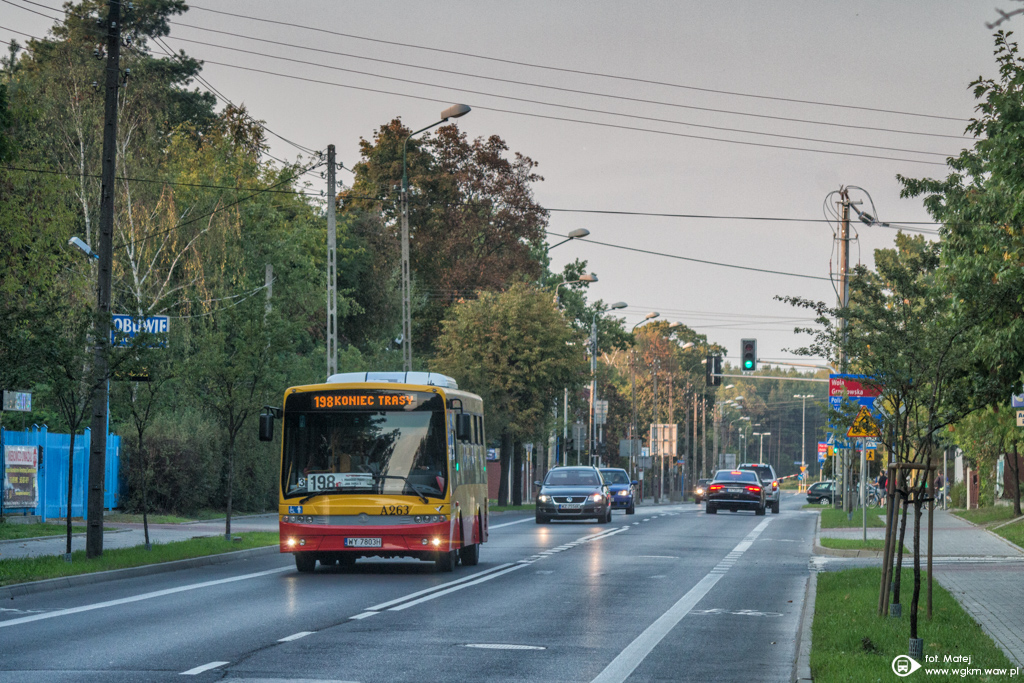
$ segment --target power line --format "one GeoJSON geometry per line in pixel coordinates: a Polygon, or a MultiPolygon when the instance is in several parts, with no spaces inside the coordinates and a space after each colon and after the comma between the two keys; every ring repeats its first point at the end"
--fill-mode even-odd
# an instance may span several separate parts
{"type": "MultiPolygon", "coordinates": [[[[829,278],[804,274],[800,274],[725,263],[699,259],[649,250],[602,242],[586,238],[577,238],[578,241],[639,253],[704,264],[764,273],[824,281],[829,281],[829,278]]],[[[565,238],[568,236],[546,230],[547,234],[559,237],[565,238]]]]}
{"type": "MultiPolygon", "coordinates": [[[[668,131],[600,122],[498,108],[474,104],[475,109],[500,113],[614,129],[692,139],[766,148],[873,159],[940,166],[947,166],[944,163],[832,150],[825,150],[719,138],[668,131]]],[[[210,64],[294,80],[366,92],[370,92],[435,103],[447,103],[447,100],[360,86],[357,86],[293,75],[210,60],[204,60],[204,64],[210,64]]]]}
{"type": "Polygon", "coordinates": [[[513,65],[579,75],[583,75],[704,92],[757,99],[875,112],[961,122],[969,122],[962,118],[852,105],[761,95],[714,89],[633,77],[544,65],[471,53],[373,38],[292,23],[217,10],[191,4],[188,8],[244,19],[312,31],[342,37],[388,45],[454,55],[513,65]]]}
{"type": "MultiPolygon", "coordinates": [[[[240,38],[252,41],[319,53],[433,72],[538,88],[560,92],[592,96],[632,102],[707,112],[782,121],[862,130],[964,140],[965,136],[923,132],[804,119],[713,108],[591,91],[478,74],[378,58],[274,40],[174,21],[176,26],[240,38]]],[[[278,59],[310,63],[262,53],[254,53],[238,48],[174,36],[168,36],[173,40],[178,40],[278,59]]],[[[311,64],[328,68],[334,68],[320,63],[311,64]]],[[[367,72],[342,69],[362,74],[367,72]]],[[[390,78],[374,74],[365,74],[383,78],[390,78]]]]}

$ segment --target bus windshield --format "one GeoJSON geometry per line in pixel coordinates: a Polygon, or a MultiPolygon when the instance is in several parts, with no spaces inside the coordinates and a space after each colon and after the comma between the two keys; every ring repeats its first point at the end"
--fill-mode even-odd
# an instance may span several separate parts
{"type": "Polygon", "coordinates": [[[339,392],[287,396],[283,431],[282,488],[286,497],[324,494],[364,494],[371,493],[444,498],[447,483],[446,436],[443,401],[439,395],[417,392],[339,392]]]}

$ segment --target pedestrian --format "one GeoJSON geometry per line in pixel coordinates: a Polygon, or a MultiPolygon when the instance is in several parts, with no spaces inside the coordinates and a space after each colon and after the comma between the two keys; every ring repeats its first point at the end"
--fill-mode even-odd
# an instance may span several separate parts
{"type": "Polygon", "coordinates": [[[888,484],[887,476],[884,470],[879,473],[877,480],[877,485],[879,489],[880,503],[884,508],[887,498],[887,482],[888,484]]]}

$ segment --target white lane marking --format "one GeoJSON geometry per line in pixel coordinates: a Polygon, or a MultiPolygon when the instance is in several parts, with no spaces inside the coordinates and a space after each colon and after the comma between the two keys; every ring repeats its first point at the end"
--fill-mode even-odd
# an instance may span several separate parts
{"type": "Polygon", "coordinates": [[[527,519],[518,520],[504,523],[496,525],[488,525],[488,529],[496,529],[527,522],[532,521],[536,521],[532,518],[525,518],[527,519]]]}
{"type": "Polygon", "coordinates": [[[467,644],[463,647],[482,649],[507,650],[537,650],[539,651],[546,650],[546,647],[539,646],[512,644],[480,643],[478,644],[467,644]]]}
{"type": "Polygon", "coordinates": [[[665,559],[679,559],[679,556],[651,555],[641,555],[637,558],[642,558],[665,559]]]}
{"type": "Polygon", "coordinates": [[[183,672],[179,675],[197,675],[206,671],[229,664],[227,661],[215,661],[183,672]]]}
{"type": "MultiPolygon", "coordinates": [[[[632,642],[594,679],[592,683],[623,683],[671,630],[687,615],[725,574],[712,570],[632,642]]],[[[744,540],[733,549],[732,553],[741,553],[747,549],[773,519],[766,519],[753,529],[744,540]]]]}
{"type": "Polygon", "coordinates": [[[376,611],[367,611],[351,617],[350,616],[350,620],[361,620],[379,613],[376,611]]]}
{"type": "Polygon", "coordinates": [[[278,642],[288,642],[296,640],[312,634],[315,632],[303,631],[304,632],[299,632],[283,638],[279,639],[278,642]]]}
{"type": "Polygon", "coordinates": [[[527,562],[509,567],[500,572],[497,572],[470,582],[455,586],[442,591],[433,593],[404,604],[390,608],[390,611],[399,611],[404,610],[427,601],[429,601],[450,593],[457,591],[491,580],[500,576],[517,570],[527,566],[527,562]]]}
{"type": "Polygon", "coordinates": [[[4,628],[25,623],[84,612],[131,603],[213,586],[266,576],[287,571],[293,571],[293,567],[286,566],[274,569],[222,579],[209,581],[146,593],[119,599],[97,603],[40,614],[13,619],[0,622],[0,628],[4,628]]]}
{"type": "Polygon", "coordinates": [[[454,585],[477,579],[484,575],[495,572],[510,566],[513,563],[505,563],[495,567],[479,572],[469,576],[422,590],[367,608],[367,611],[379,611],[387,608],[406,600],[454,585]]]}

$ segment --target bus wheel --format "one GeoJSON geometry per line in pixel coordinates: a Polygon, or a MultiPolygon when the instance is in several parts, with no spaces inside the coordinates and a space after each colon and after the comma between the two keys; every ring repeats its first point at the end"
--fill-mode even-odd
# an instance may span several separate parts
{"type": "Polygon", "coordinates": [[[310,553],[296,553],[294,556],[297,570],[300,572],[305,573],[313,572],[315,569],[316,561],[316,557],[310,553]]]}
{"type": "Polygon", "coordinates": [[[437,555],[435,561],[436,570],[440,572],[453,572],[457,559],[457,551],[453,550],[446,552],[442,552],[437,555]]]}
{"type": "Polygon", "coordinates": [[[475,566],[479,563],[480,548],[479,544],[473,544],[471,545],[465,546],[459,550],[460,559],[463,566],[475,566]]]}

